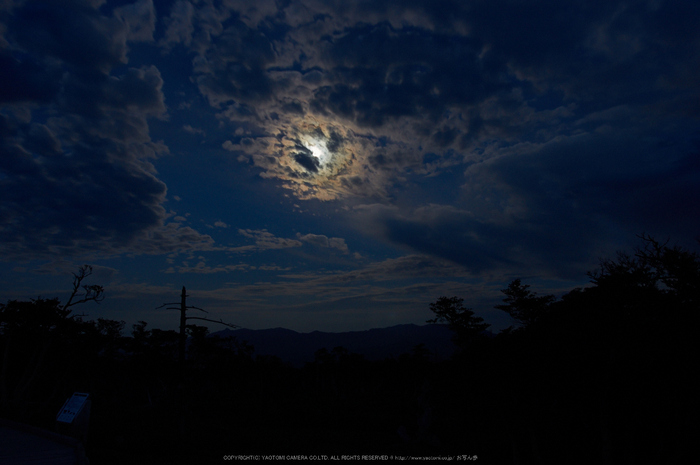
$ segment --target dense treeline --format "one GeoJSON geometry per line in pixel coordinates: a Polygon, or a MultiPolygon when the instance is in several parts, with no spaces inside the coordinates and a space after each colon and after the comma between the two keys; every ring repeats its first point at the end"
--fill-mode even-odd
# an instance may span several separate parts
{"type": "Polygon", "coordinates": [[[55,298],[0,304],[1,415],[51,429],[59,407],[74,391],[89,392],[93,402],[87,451],[92,463],[221,463],[225,454],[349,454],[476,455],[482,463],[679,463],[691,443],[691,412],[695,402],[695,333],[700,300],[700,256],[644,236],[641,248],[602,263],[597,271],[590,273],[591,286],[570,291],[561,298],[536,293],[518,279],[508,285],[499,309],[509,313],[517,324],[492,338],[483,331],[488,326],[456,297],[442,297],[429,307],[436,317],[430,322],[450,324],[461,351],[449,361],[434,361],[422,346],[396,359],[371,362],[340,347],[317,350],[314,362],[295,369],[274,357],[254,357],[254,349],[243,341],[208,337],[206,328],[189,325],[188,359],[183,367],[178,364],[178,333],[147,328],[145,321],[134,325],[128,337],[123,336],[124,322],[109,320],[85,321],[55,298]]]}

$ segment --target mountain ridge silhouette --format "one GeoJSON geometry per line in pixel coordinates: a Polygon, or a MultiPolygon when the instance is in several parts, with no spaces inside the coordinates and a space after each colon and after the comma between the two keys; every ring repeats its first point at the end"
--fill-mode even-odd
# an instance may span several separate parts
{"type": "Polygon", "coordinates": [[[334,347],[343,347],[351,353],[359,354],[372,361],[398,357],[403,354],[411,354],[416,346],[423,344],[435,361],[447,359],[457,350],[452,341],[452,334],[447,325],[432,324],[428,325],[403,324],[382,328],[375,328],[361,331],[335,332],[314,331],[309,333],[302,333],[281,327],[259,330],[227,328],[210,334],[210,336],[223,338],[233,336],[240,342],[247,342],[255,348],[254,356],[275,356],[286,362],[298,367],[315,360],[315,351],[325,348],[330,352],[334,347]]]}

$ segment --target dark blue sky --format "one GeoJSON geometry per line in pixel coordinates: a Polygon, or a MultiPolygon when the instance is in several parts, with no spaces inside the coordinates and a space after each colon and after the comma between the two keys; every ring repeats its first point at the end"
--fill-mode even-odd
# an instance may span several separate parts
{"type": "Polygon", "coordinates": [[[90,317],[148,321],[152,327],[175,328],[178,315],[155,306],[177,300],[181,285],[187,285],[192,304],[208,309],[212,316],[249,328],[341,331],[423,322],[432,316],[427,305],[442,295],[457,295],[497,328],[510,324],[493,306],[510,279],[521,278],[539,292],[559,293],[584,284],[599,260],[640,243],[635,235],[645,233],[693,248],[700,229],[700,3],[693,1],[277,1],[7,1],[0,7],[0,300],[68,296],[73,272],[84,262],[95,266],[91,282],[105,285],[107,298],[101,305],[81,308],[90,317]]]}

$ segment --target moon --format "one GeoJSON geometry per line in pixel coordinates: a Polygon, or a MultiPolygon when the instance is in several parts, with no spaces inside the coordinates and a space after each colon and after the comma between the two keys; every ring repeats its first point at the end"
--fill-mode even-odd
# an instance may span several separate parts
{"type": "Polygon", "coordinates": [[[262,151],[270,151],[276,156],[253,158],[270,169],[271,160],[280,159],[279,168],[265,173],[264,177],[277,177],[285,181],[281,186],[293,190],[298,198],[303,199],[332,200],[342,198],[357,190],[363,179],[367,177],[366,164],[359,164],[356,153],[363,150],[365,143],[352,128],[334,121],[325,121],[322,116],[309,116],[308,119],[290,121],[281,126],[278,135],[259,145],[262,151]]]}
{"type": "Polygon", "coordinates": [[[318,180],[331,178],[339,174],[350,162],[351,158],[347,136],[342,129],[330,124],[303,124],[296,128],[292,158],[304,171],[306,175],[318,180]]]}
{"type": "Polygon", "coordinates": [[[326,141],[312,136],[304,136],[301,140],[302,143],[306,148],[310,150],[311,154],[318,160],[321,168],[323,168],[328,164],[332,157],[327,148],[326,141]]]}

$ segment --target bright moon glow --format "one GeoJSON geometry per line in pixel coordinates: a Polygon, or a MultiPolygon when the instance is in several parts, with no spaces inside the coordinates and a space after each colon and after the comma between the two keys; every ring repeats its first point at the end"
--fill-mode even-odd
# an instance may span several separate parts
{"type": "Polygon", "coordinates": [[[320,140],[316,138],[310,137],[305,137],[302,142],[311,152],[313,156],[317,158],[322,166],[324,166],[330,161],[331,155],[328,151],[326,145],[325,141],[320,140]]]}
{"type": "Polygon", "coordinates": [[[348,186],[356,188],[359,179],[356,172],[362,170],[363,166],[353,163],[354,157],[355,140],[346,128],[329,123],[319,122],[314,118],[313,123],[301,121],[293,124],[289,136],[283,141],[285,166],[289,166],[293,175],[286,171],[278,176],[290,182],[283,186],[295,190],[298,197],[302,199],[315,198],[321,200],[329,200],[338,198],[348,193],[348,186]],[[348,177],[353,177],[353,183],[349,182],[348,177]]]}

